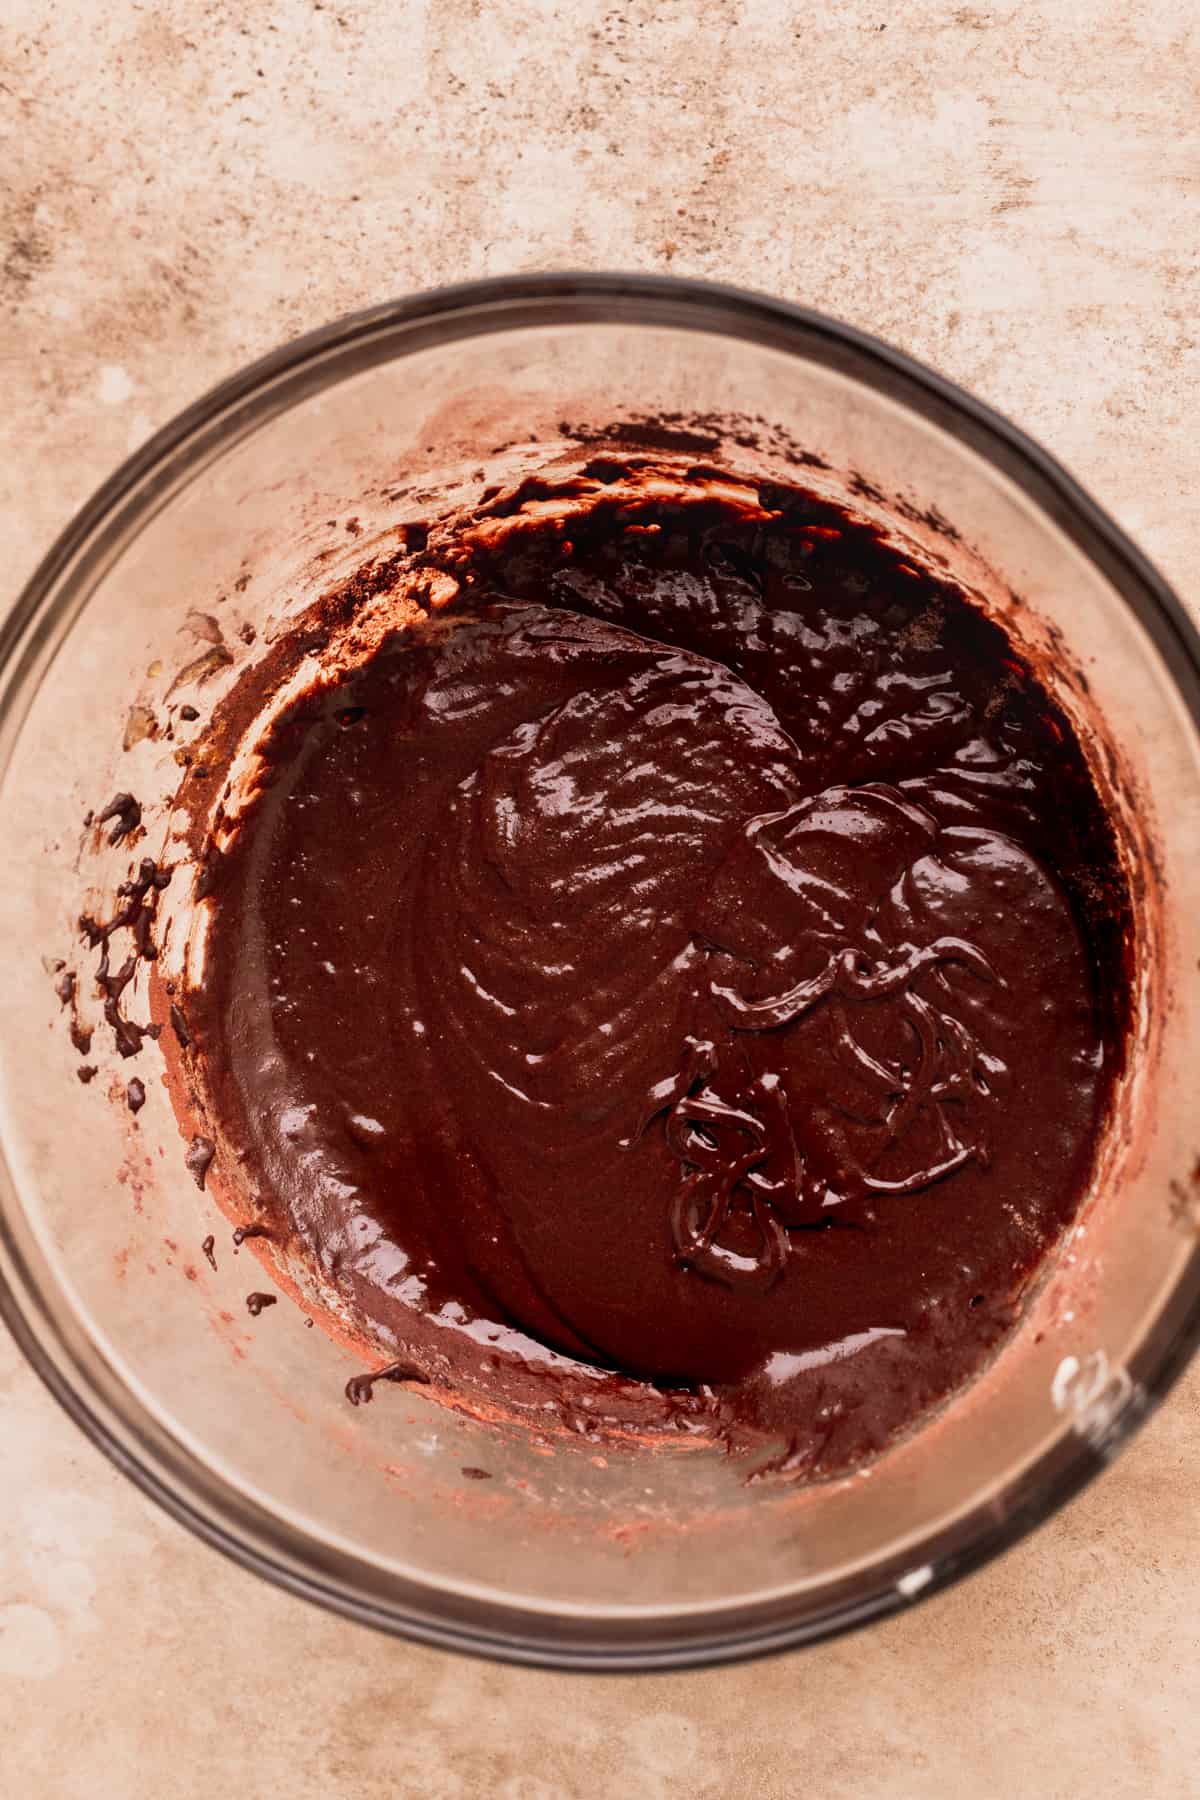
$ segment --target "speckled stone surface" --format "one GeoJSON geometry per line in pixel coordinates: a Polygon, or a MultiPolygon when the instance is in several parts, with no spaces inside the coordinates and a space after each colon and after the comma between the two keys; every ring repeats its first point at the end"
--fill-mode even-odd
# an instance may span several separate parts
{"type": "MultiPolygon", "coordinates": [[[[1098,494],[1194,605],[1200,488],[1200,154],[1196,129],[1200,26],[1190,0],[1096,0],[1090,5],[788,4],[783,0],[251,0],[6,2],[0,24],[1,605],[53,535],[118,460],[206,386],[291,334],[401,291],[467,276],[568,265],[665,269],[731,279],[809,302],[877,331],[966,384],[1026,425],[1098,494]]],[[[598,1800],[999,1795],[1173,1797],[1199,1794],[1200,1370],[1192,1372],[1114,1471],[1000,1564],[877,1631],[759,1667],[626,1682],[515,1672],[405,1647],[328,1618],[238,1572],[156,1512],[87,1445],[0,1338],[0,1789],[55,1799],[251,1795],[598,1800]]]]}

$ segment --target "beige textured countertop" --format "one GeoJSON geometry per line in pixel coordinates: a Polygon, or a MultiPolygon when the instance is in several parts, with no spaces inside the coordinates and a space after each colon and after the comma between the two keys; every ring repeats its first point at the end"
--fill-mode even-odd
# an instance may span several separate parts
{"type": "MultiPolygon", "coordinates": [[[[796,297],[876,331],[963,382],[1024,424],[1083,479],[1194,603],[1200,524],[1200,30],[1192,0],[954,7],[918,0],[809,6],[772,0],[123,0],[5,0],[0,27],[1,605],[69,515],[122,457],[201,389],[295,332],[414,287],[507,270],[579,265],[668,269],[729,279],[796,297]]],[[[1200,1369],[1193,1372],[1114,1470],[1036,1537],[961,1587],[868,1634],[758,1667],[630,1682],[517,1672],[405,1647],[327,1617],[243,1575],[151,1508],[74,1430],[3,1338],[0,1360],[0,1791],[67,1799],[288,1794],[525,1800],[820,1796],[1198,1796],[1200,1369]]]]}

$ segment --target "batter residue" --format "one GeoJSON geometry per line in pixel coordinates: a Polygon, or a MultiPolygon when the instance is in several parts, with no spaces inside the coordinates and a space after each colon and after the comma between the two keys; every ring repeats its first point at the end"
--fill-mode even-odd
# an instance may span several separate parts
{"type": "Polygon", "coordinates": [[[745,1425],[783,1438],[780,1466],[818,1473],[866,1457],[964,1383],[1012,1325],[1025,1290],[1084,1195],[1125,1027],[1127,896],[1103,810],[1067,722],[996,624],[848,516],[800,491],[778,490],[749,508],[727,499],[603,506],[456,553],[457,599],[289,707],[263,746],[268,774],[203,890],[214,914],[203,986],[186,1004],[194,1064],[218,1138],[233,1151],[273,1233],[301,1246],[387,1355],[476,1384],[544,1369],[560,1412],[591,1427],[609,1412],[727,1431],[745,1425]]]}

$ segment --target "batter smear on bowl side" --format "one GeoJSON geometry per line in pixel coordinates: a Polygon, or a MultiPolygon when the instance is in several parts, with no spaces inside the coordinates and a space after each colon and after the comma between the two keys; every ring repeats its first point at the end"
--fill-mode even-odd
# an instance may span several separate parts
{"type": "Polygon", "coordinates": [[[329,616],[353,627],[357,608],[375,609],[372,647],[318,671],[262,731],[256,781],[200,878],[209,934],[201,979],[185,997],[188,1066],[227,1181],[244,1185],[275,1239],[306,1261],[379,1354],[446,1388],[503,1393],[580,1431],[661,1426],[779,1445],[775,1466],[811,1476],[853,1466],[917,1423],[978,1371],[1015,1322],[1025,1293],[1085,1195],[1127,1028],[1129,898],[1106,814],[1068,721],[997,624],[862,523],[809,493],[696,482],[687,497],[638,482],[637,467],[597,462],[569,505],[539,505],[535,483],[462,530],[414,534],[410,564],[440,601],[380,630],[380,583],[348,587],[329,616]]]}

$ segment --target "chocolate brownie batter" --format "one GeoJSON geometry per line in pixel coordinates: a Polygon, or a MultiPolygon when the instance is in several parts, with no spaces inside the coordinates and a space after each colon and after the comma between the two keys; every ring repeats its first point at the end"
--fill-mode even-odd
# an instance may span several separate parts
{"type": "Polygon", "coordinates": [[[214,1130],[278,1238],[300,1248],[386,1356],[470,1387],[544,1371],[555,1415],[591,1428],[610,1415],[783,1442],[772,1466],[819,1474],[871,1455],[973,1375],[1012,1325],[1031,1280],[1084,1197],[1126,1025],[1128,899],[1107,820],[1068,722],[996,624],[851,517],[800,490],[617,503],[604,490],[628,473],[597,464],[577,517],[514,498],[531,523],[445,544],[454,598],[383,637],[360,667],[322,675],[270,728],[258,790],[202,884],[212,921],[203,984],[187,1001],[192,1059],[214,1130]]]}

